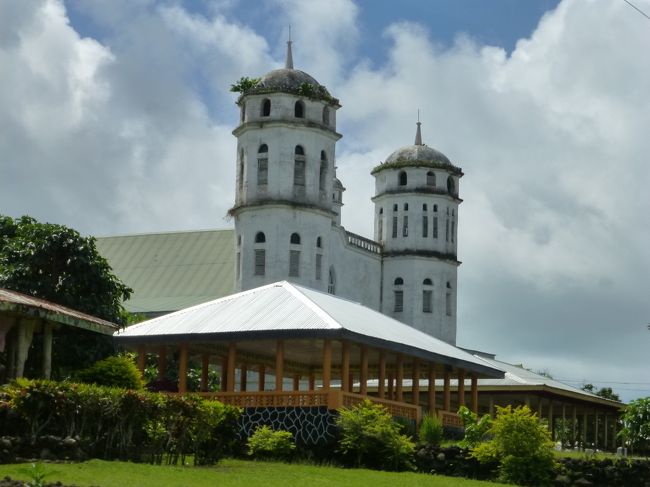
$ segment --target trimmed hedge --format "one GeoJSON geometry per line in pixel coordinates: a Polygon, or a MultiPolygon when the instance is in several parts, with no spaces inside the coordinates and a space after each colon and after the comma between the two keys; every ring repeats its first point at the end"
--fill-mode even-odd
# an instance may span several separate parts
{"type": "Polygon", "coordinates": [[[89,458],[130,460],[135,462],[166,463],[173,464],[184,463],[187,455],[193,454],[195,465],[211,465],[238,446],[238,422],[240,414],[238,409],[196,396],[174,396],[93,385],[39,380],[31,381],[22,379],[0,388],[0,463],[32,458],[81,460],[89,458]]]}

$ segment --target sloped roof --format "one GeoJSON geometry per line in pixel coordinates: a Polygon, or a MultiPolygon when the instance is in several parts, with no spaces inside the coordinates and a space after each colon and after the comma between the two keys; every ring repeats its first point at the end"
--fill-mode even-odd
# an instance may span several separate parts
{"type": "Polygon", "coordinates": [[[113,323],[46,300],[27,295],[11,290],[0,288],[0,313],[23,317],[40,318],[49,321],[87,330],[93,331],[109,335],[113,334],[119,327],[118,325],[113,323]]]}
{"type": "Polygon", "coordinates": [[[178,310],[230,294],[234,291],[234,229],[219,230],[189,231],[102,237],[97,238],[97,249],[108,261],[117,277],[134,290],[131,299],[125,303],[125,307],[129,312],[157,314],[178,310]]]}
{"type": "Polygon", "coordinates": [[[500,370],[485,363],[467,352],[419,331],[407,325],[352,301],[282,281],[208,302],[134,325],[116,334],[117,340],[135,342],[145,339],[149,344],[158,340],[169,341],[205,342],[209,340],[248,340],[278,338],[324,338],[347,339],[354,342],[382,348],[427,360],[468,369],[488,377],[503,377],[500,370]]]}

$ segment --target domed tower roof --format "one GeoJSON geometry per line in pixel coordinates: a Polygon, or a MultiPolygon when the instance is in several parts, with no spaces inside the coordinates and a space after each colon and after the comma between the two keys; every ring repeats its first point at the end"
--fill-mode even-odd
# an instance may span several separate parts
{"type": "Polygon", "coordinates": [[[402,147],[391,153],[385,161],[374,168],[371,173],[373,175],[385,169],[393,169],[407,167],[429,167],[433,168],[444,169],[459,176],[463,175],[461,168],[454,166],[447,156],[437,150],[422,143],[420,122],[417,122],[417,131],[414,145],[402,147]]]}

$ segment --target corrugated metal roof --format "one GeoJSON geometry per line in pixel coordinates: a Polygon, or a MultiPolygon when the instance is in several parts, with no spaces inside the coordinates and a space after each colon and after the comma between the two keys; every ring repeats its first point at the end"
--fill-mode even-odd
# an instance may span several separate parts
{"type": "Polygon", "coordinates": [[[124,304],[129,312],[144,313],[157,313],[173,311],[231,294],[234,290],[234,229],[220,230],[190,231],[104,237],[97,238],[97,249],[108,261],[117,277],[134,290],[131,299],[124,304]]]}
{"type": "Polygon", "coordinates": [[[199,341],[206,335],[233,334],[242,335],[246,334],[271,336],[275,332],[288,332],[282,336],[299,336],[308,332],[312,336],[342,336],[357,341],[419,356],[424,359],[464,367],[494,377],[503,377],[501,371],[466,352],[385,315],[354,302],[283,281],[243,292],[182,310],[134,325],[116,334],[118,338],[130,339],[159,337],[167,339],[173,337],[199,341]]]}
{"type": "Polygon", "coordinates": [[[109,335],[118,329],[118,325],[91,315],[45,300],[11,290],[0,288],[0,311],[20,315],[24,315],[41,318],[50,321],[97,332],[109,335]]]}

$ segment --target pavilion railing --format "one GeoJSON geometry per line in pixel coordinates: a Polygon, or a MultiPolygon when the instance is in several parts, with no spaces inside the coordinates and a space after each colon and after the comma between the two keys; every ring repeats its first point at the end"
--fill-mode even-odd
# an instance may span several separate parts
{"type": "Polygon", "coordinates": [[[446,426],[458,428],[462,428],[463,426],[462,420],[458,414],[451,412],[442,410],[438,410],[437,413],[440,420],[443,426],[446,426]]]}

